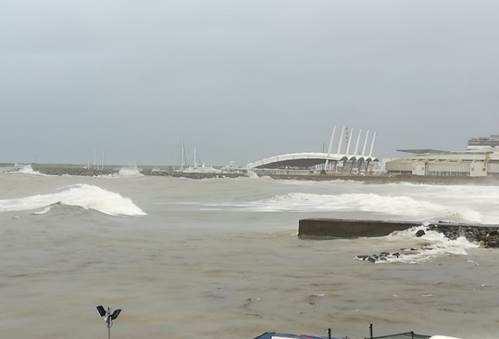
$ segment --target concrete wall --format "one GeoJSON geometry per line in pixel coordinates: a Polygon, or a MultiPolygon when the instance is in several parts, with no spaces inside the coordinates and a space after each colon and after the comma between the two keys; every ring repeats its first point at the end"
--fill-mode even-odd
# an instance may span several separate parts
{"type": "MultiPolygon", "coordinates": [[[[299,221],[299,229],[298,236],[303,239],[353,238],[358,237],[372,237],[385,236],[395,231],[408,229],[415,226],[421,226],[421,222],[367,220],[339,219],[303,219],[299,221]]],[[[481,243],[485,247],[499,247],[499,225],[493,225],[470,224],[458,223],[448,223],[441,222],[428,225],[428,229],[439,232],[451,239],[457,239],[458,237],[463,236],[470,241],[481,243]]]]}
{"type": "Polygon", "coordinates": [[[337,219],[303,219],[299,221],[299,227],[298,236],[301,238],[351,238],[362,237],[385,236],[395,231],[402,230],[421,225],[421,223],[415,222],[399,222],[372,220],[337,219]]]}

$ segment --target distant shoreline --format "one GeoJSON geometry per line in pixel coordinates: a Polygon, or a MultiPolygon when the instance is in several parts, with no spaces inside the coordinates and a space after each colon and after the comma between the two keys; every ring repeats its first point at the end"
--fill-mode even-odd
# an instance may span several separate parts
{"type": "MultiPolygon", "coordinates": [[[[499,185],[499,177],[456,177],[450,176],[446,177],[442,176],[403,176],[371,175],[361,176],[357,175],[327,174],[324,175],[316,173],[306,174],[294,174],[291,172],[287,174],[272,174],[266,175],[264,174],[260,177],[268,177],[278,180],[324,181],[334,181],[338,180],[362,182],[368,184],[379,184],[402,183],[442,185],[464,185],[468,184],[481,185],[499,185]]],[[[107,176],[118,175],[120,170],[127,167],[123,166],[114,165],[101,168],[86,168],[81,165],[71,164],[31,164],[33,170],[48,175],[62,176],[62,175],[85,176],[95,177],[96,176],[107,176]]],[[[140,173],[146,176],[156,176],[179,177],[194,179],[229,178],[247,177],[249,175],[243,170],[238,170],[219,173],[191,173],[181,172],[172,166],[140,166],[140,173]]],[[[0,168],[10,169],[14,164],[5,163],[0,165],[0,168]]]]}
{"type": "Polygon", "coordinates": [[[321,181],[331,181],[338,180],[363,182],[367,184],[378,184],[401,183],[423,184],[446,185],[460,185],[464,184],[487,185],[499,185],[499,177],[451,177],[423,176],[399,176],[377,175],[364,176],[352,175],[318,175],[314,174],[306,175],[284,175],[280,174],[278,175],[269,175],[271,178],[279,180],[298,180],[321,181]]]}

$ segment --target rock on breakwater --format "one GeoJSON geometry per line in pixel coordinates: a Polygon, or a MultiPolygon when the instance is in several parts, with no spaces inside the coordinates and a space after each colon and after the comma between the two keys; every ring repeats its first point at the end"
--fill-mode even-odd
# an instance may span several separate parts
{"type": "Polygon", "coordinates": [[[449,239],[454,240],[460,237],[464,237],[469,241],[481,243],[484,247],[497,248],[499,247],[499,225],[464,224],[456,223],[439,222],[437,223],[432,223],[427,226],[428,230],[436,231],[443,234],[449,239]]]}

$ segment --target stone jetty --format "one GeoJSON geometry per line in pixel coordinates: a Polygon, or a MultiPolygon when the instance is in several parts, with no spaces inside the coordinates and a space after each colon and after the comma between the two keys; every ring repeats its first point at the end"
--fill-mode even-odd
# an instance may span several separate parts
{"type": "MultiPolygon", "coordinates": [[[[414,227],[423,225],[423,222],[407,221],[392,221],[356,219],[323,219],[303,219],[299,221],[299,227],[298,236],[302,239],[322,239],[343,238],[374,237],[385,236],[395,231],[405,230],[414,227]]],[[[453,223],[440,221],[435,223],[424,224],[428,230],[440,232],[450,239],[456,239],[461,236],[465,237],[469,241],[480,243],[485,247],[499,248],[499,225],[470,224],[464,223],[453,223]]]]}
{"type": "Polygon", "coordinates": [[[298,236],[303,239],[309,239],[346,238],[369,237],[374,237],[385,236],[393,232],[408,229],[412,227],[420,226],[422,222],[406,221],[390,221],[358,219],[339,219],[318,218],[314,219],[303,219],[299,221],[299,227],[298,236]]]}
{"type": "Polygon", "coordinates": [[[427,230],[433,230],[442,233],[448,238],[454,240],[461,236],[465,237],[468,240],[474,242],[480,242],[484,247],[499,248],[499,225],[468,224],[462,223],[455,223],[440,222],[427,225],[427,230]]]}
{"type": "MultiPolygon", "coordinates": [[[[46,164],[31,164],[33,170],[46,175],[55,175],[59,176],[63,175],[80,176],[107,176],[118,175],[123,166],[106,166],[99,168],[89,168],[82,165],[46,164]]],[[[179,177],[194,179],[227,178],[235,178],[248,175],[243,171],[226,171],[218,173],[195,173],[183,172],[171,167],[167,167],[157,168],[149,166],[142,166],[139,170],[140,173],[147,176],[156,176],[179,177]]],[[[4,164],[5,168],[13,169],[15,165],[11,164],[4,164]]]]}

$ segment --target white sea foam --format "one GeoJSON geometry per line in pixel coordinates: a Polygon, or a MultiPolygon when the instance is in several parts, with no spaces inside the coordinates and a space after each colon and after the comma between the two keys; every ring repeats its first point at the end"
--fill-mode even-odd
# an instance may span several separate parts
{"type": "Polygon", "coordinates": [[[132,177],[143,176],[143,175],[139,170],[137,167],[124,167],[120,169],[118,173],[118,176],[123,177],[132,177]]]}
{"type": "Polygon", "coordinates": [[[464,237],[460,237],[454,240],[447,238],[444,234],[434,231],[429,231],[426,226],[422,225],[423,226],[414,227],[406,230],[394,232],[386,237],[386,239],[395,241],[408,240],[412,240],[416,239],[419,244],[419,248],[410,252],[399,251],[400,255],[399,257],[392,256],[388,257],[386,261],[379,261],[380,264],[384,262],[391,263],[397,262],[404,263],[414,263],[425,262],[437,257],[445,255],[467,255],[469,249],[476,248],[480,246],[469,241],[464,237]],[[416,238],[415,233],[422,229],[425,233],[422,237],[416,238]]]}
{"type": "Polygon", "coordinates": [[[10,172],[12,174],[22,174],[29,175],[46,176],[46,174],[41,173],[37,171],[33,170],[32,166],[29,164],[25,165],[23,165],[23,166],[14,171],[10,172]]]}
{"type": "Polygon", "coordinates": [[[109,178],[113,179],[122,178],[127,178],[142,177],[144,176],[137,167],[122,167],[117,173],[104,175],[100,175],[97,177],[102,178],[109,178]]]}
{"type": "Polygon", "coordinates": [[[42,215],[46,214],[51,210],[52,206],[52,205],[48,206],[47,206],[42,209],[43,210],[36,211],[31,214],[35,215],[42,215]]]}
{"type": "MultiPolygon", "coordinates": [[[[105,190],[97,186],[85,184],[79,184],[66,187],[54,193],[35,195],[17,199],[10,199],[0,200],[0,212],[17,211],[32,210],[45,208],[57,203],[70,206],[77,206],[86,209],[92,209],[110,215],[119,215],[136,216],[145,214],[139,207],[135,205],[131,199],[124,197],[119,194],[105,190]]],[[[46,213],[50,210],[44,210],[38,214],[46,213]]]]}
{"type": "Polygon", "coordinates": [[[301,193],[288,193],[290,194],[280,195],[268,199],[251,202],[226,204],[211,205],[216,207],[220,206],[247,209],[255,211],[268,212],[290,211],[299,212],[316,212],[339,211],[370,212],[398,216],[405,218],[415,218],[429,220],[440,218],[458,221],[464,220],[472,222],[482,222],[482,215],[478,212],[469,208],[461,208],[457,209],[452,207],[424,200],[420,200],[407,196],[400,196],[382,195],[370,193],[353,193],[333,195],[323,194],[301,193]]]}

